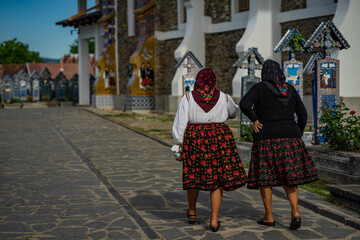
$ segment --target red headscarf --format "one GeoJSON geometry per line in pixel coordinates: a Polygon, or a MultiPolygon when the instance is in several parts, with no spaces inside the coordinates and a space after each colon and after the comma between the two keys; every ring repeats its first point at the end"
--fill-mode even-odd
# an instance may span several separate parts
{"type": "Polygon", "coordinates": [[[219,90],[216,89],[216,78],[215,74],[212,69],[208,68],[205,68],[201,70],[197,73],[194,89],[192,92],[193,97],[196,102],[206,113],[210,111],[216,104],[219,98],[220,94],[219,90]]]}

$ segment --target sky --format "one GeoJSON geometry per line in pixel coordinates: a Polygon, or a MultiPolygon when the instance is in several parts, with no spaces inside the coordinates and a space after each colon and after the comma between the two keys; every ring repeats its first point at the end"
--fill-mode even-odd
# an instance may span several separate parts
{"type": "MultiPolygon", "coordinates": [[[[64,20],[76,14],[77,14],[77,0],[0,0],[0,43],[4,41],[11,40],[15,38],[21,42],[29,45],[29,50],[39,52],[41,57],[59,59],[64,54],[69,53],[70,46],[77,38],[77,32],[69,33],[75,28],[71,27],[63,27],[54,23],[64,20]]],[[[95,0],[87,0],[87,7],[89,8],[95,5],[95,0]]]]}

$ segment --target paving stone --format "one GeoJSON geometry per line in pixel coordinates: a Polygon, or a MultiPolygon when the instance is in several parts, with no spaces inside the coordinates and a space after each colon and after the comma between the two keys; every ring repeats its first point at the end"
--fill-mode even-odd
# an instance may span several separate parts
{"type": "Polygon", "coordinates": [[[286,237],[280,232],[282,231],[275,230],[271,230],[273,231],[269,231],[263,232],[262,237],[265,240],[275,240],[273,239],[282,240],[286,240],[290,239],[286,237]]]}
{"type": "Polygon", "coordinates": [[[114,231],[108,234],[106,239],[117,239],[115,240],[120,239],[118,240],[123,239],[131,239],[123,233],[121,232],[114,231]]]}
{"type": "Polygon", "coordinates": [[[291,234],[295,236],[298,239],[318,239],[323,238],[322,236],[315,232],[314,231],[306,230],[299,228],[301,229],[299,229],[295,231],[291,231],[291,234]]]}
{"type": "Polygon", "coordinates": [[[11,222],[13,223],[8,223],[0,224],[0,232],[16,232],[14,233],[21,232],[32,232],[32,231],[29,226],[26,225],[22,223],[17,223],[11,222]]]}
{"type": "Polygon", "coordinates": [[[260,239],[255,233],[247,231],[244,231],[239,234],[236,234],[228,238],[228,239],[233,240],[244,239],[248,239],[255,240],[260,239]]]}
{"type": "Polygon", "coordinates": [[[167,239],[176,239],[181,237],[185,237],[185,234],[178,229],[176,228],[172,228],[168,229],[164,230],[166,231],[161,231],[161,234],[167,239]]]}
{"type": "Polygon", "coordinates": [[[93,239],[104,239],[106,236],[106,232],[104,231],[99,231],[95,232],[92,232],[89,236],[93,239]]]}
{"type": "Polygon", "coordinates": [[[86,237],[85,234],[87,233],[88,229],[85,227],[59,227],[55,229],[48,232],[45,232],[46,235],[50,235],[66,237],[86,237]]]}
{"type": "Polygon", "coordinates": [[[58,226],[80,226],[82,225],[88,221],[87,219],[73,219],[69,220],[65,220],[58,224],[58,226]]]}
{"type": "Polygon", "coordinates": [[[136,226],[131,219],[127,218],[124,218],[122,219],[114,222],[108,227],[113,228],[126,228],[135,229],[136,227],[136,226]]]}
{"type": "Polygon", "coordinates": [[[200,239],[207,240],[220,240],[227,239],[220,235],[221,233],[222,232],[217,233],[213,233],[208,231],[209,232],[206,232],[205,236],[204,236],[200,239]]]}
{"type": "Polygon", "coordinates": [[[321,228],[316,228],[313,230],[321,234],[325,237],[329,239],[343,239],[347,236],[351,234],[356,232],[356,230],[349,229],[345,229],[332,227],[325,227],[321,228]]]}
{"type": "Polygon", "coordinates": [[[145,237],[143,236],[137,232],[136,232],[132,230],[124,230],[123,232],[127,234],[130,238],[135,239],[141,239],[145,237]]]}
{"type": "Polygon", "coordinates": [[[131,204],[135,207],[148,207],[159,208],[163,208],[165,205],[164,201],[161,196],[151,195],[140,195],[130,199],[131,204]]]}
{"type": "Polygon", "coordinates": [[[55,227],[56,225],[52,223],[47,223],[45,224],[36,224],[32,225],[32,229],[36,230],[34,231],[42,232],[47,231],[55,227]]]}

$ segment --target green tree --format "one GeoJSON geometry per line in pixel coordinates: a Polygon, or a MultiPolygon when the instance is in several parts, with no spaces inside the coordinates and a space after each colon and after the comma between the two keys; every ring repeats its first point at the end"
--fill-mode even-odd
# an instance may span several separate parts
{"type": "MultiPolygon", "coordinates": [[[[70,49],[70,53],[73,54],[78,54],[78,40],[76,39],[70,46],[69,44],[70,49]]],[[[95,41],[91,39],[91,40],[87,41],[89,42],[89,53],[91,54],[95,53],[95,41]]]]}
{"type": "Polygon", "coordinates": [[[29,45],[21,42],[14,38],[13,40],[3,41],[0,45],[0,64],[21,64],[29,62],[43,62],[42,58],[40,56],[39,52],[31,51],[29,49],[29,45]]]}

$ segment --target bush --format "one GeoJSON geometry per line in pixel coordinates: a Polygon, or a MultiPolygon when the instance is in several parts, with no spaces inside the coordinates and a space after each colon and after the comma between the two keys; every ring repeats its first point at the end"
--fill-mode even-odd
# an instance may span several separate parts
{"type": "Polygon", "coordinates": [[[31,96],[27,96],[27,102],[33,102],[33,98],[31,96]]]}
{"type": "Polygon", "coordinates": [[[240,125],[240,131],[241,131],[240,135],[240,139],[239,139],[240,141],[253,142],[253,126],[252,124],[250,125],[240,125]]]}
{"type": "Polygon", "coordinates": [[[18,99],[11,98],[10,103],[18,103],[21,101],[18,99]]]}
{"type": "Polygon", "coordinates": [[[360,150],[360,117],[355,115],[355,111],[350,111],[346,108],[342,98],[340,98],[339,103],[334,106],[329,106],[325,101],[320,110],[320,131],[329,147],[338,150],[352,151],[356,151],[360,150]]]}

